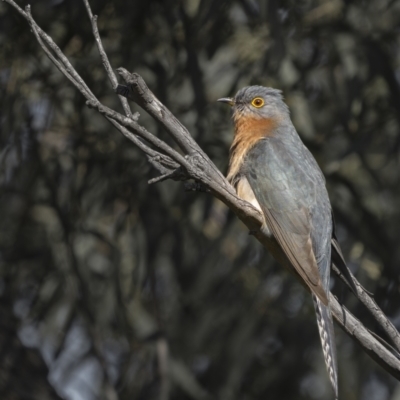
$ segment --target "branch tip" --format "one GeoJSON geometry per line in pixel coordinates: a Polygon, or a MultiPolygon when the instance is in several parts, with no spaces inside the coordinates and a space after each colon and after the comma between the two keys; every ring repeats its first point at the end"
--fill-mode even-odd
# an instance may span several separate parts
{"type": "Polygon", "coordinates": [[[139,112],[135,112],[135,113],[131,115],[131,119],[135,121],[138,121],[140,117],[140,113],[139,112]]]}

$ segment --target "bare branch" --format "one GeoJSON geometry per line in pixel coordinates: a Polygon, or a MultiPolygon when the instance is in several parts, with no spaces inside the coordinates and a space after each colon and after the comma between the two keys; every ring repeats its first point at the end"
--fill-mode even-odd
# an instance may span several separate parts
{"type": "Polygon", "coordinates": [[[88,100],[88,105],[93,108],[95,108],[102,114],[108,118],[112,119],[116,121],[120,124],[127,128],[131,129],[138,135],[169,155],[173,159],[178,163],[188,169],[191,169],[191,165],[186,158],[173,149],[165,143],[149,132],[142,126],[135,121],[117,112],[102,104],[97,100],[92,101],[88,100]]]}
{"type": "MultiPolygon", "coordinates": [[[[26,6],[26,13],[24,13],[38,42],[46,54],[49,58],[57,67],[73,84],[86,98],[94,100],[96,98],[81,78],[76,72],[73,67],[67,67],[54,56],[42,39],[44,39],[40,29],[35,22],[32,17],[31,13],[30,6],[26,6]]],[[[58,51],[61,53],[61,50],[57,46],[56,47],[58,50],[56,53],[58,57],[58,51]]]]}
{"type": "MultiPolygon", "coordinates": [[[[112,68],[102,43],[98,29],[97,22],[97,16],[93,14],[88,0],[83,0],[89,17],[91,21],[92,29],[98,49],[104,68],[106,71],[113,88],[114,90],[118,84],[117,78],[112,68]]],[[[127,99],[120,95],[119,98],[125,112],[126,116],[134,120],[138,120],[139,114],[137,113],[133,114],[128,103],[127,99]]]]}
{"type": "Polygon", "coordinates": [[[341,328],[351,337],[357,341],[362,346],[363,350],[383,368],[398,380],[400,380],[400,358],[391,352],[385,347],[365,328],[363,324],[352,315],[345,307],[340,305],[335,297],[330,293],[330,303],[333,315],[341,328]]]}
{"type": "Polygon", "coordinates": [[[118,68],[117,71],[129,86],[128,87],[128,92],[124,91],[124,86],[117,87],[117,94],[121,91],[121,95],[127,97],[136,102],[154,118],[162,124],[167,131],[176,141],[179,145],[186,153],[190,154],[201,150],[188,131],[176,118],[155,96],[148,87],[141,76],[136,73],[129,73],[125,68],[118,68]]]}
{"type": "MultiPolygon", "coordinates": [[[[75,69],[59,48],[49,36],[37,25],[32,16],[30,6],[26,6],[26,11],[24,11],[12,0],[4,0],[8,3],[18,10],[18,11],[28,22],[38,42],[48,57],[56,66],[73,84],[82,94],[88,101],[89,105],[93,107],[99,107],[99,102],[75,69]]],[[[138,118],[138,114],[132,115],[128,104],[128,108],[124,107],[127,117],[121,115],[113,111],[105,116],[117,129],[150,157],[152,158],[152,163],[163,175],[172,171],[163,168],[161,164],[167,165],[174,169],[179,167],[171,158],[149,147],[145,144],[136,136],[124,127],[130,125],[125,123],[127,119],[134,122],[138,118]],[[120,125],[123,120],[125,124],[120,125]],[[119,120],[119,124],[116,120],[115,119],[119,120]]],[[[131,128],[138,129],[139,136],[143,137],[168,153],[175,156],[181,162],[185,160],[180,154],[158,139],[137,124],[132,124],[131,128]]],[[[97,41],[100,52],[104,54],[103,63],[105,63],[107,72],[112,84],[116,83],[116,77],[110,65],[101,43],[98,33],[96,21],[92,21],[93,30],[96,30],[95,36],[97,41]]],[[[93,17],[89,5],[87,4],[89,16],[93,17]]],[[[123,106],[127,100],[123,99],[123,106]]]]}
{"type": "MultiPolygon", "coordinates": [[[[357,297],[360,301],[363,304],[386,333],[392,342],[395,346],[397,351],[400,353],[400,335],[399,333],[392,323],[387,317],[365,289],[356,279],[353,275],[352,277],[357,291],[357,297]]],[[[333,266],[333,270],[335,274],[339,276],[346,285],[350,288],[349,284],[345,278],[341,273],[336,266],[333,266]]]]}
{"type": "Polygon", "coordinates": [[[31,14],[31,8],[28,4],[26,7],[25,13],[13,0],[3,0],[5,1],[17,9],[27,20],[39,42],[46,53],[54,63],[54,59],[49,56],[49,52],[47,48],[42,41],[38,39],[39,36],[50,48],[59,59],[56,65],[66,76],[70,76],[74,79],[72,80],[69,78],[81,92],[85,92],[86,96],[85,97],[94,99],[95,97],[84,81],[76,71],[68,59],[54,42],[36,23],[33,18],[31,14]],[[60,69],[60,64],[64,66],[60,69]]]}
{"type": "MultiPolygon", "coordinates": [[[[220,178],[222,182],[226,181],[224,177],[198,145],[196,141],[192,137],[189,132],[175,116],[168,109],[165,105],[160,102],[148,87],[143,79],[139,74],[135,73],[130,74],[125,68],[117,68],[118,72],[128,85],[129,92],[123,94],[135,101],[151,115],[155,119],[162,124],[165,129],[174,139],[181,148],[189,155],[196,154],[204,158],[204,162],[207,162],[215,174],[215,178],[220,178]]],[[[117,93],[125,87],[118,86],[117,93]]]]}
{"type": "Polygon", "coordinates": [[[130,140],[141,150],[146,154],[150,163],[157,168],[160,172],[164,174],[168,171],[173,170],[179,168],[179,164],[173,161],[170,157],[163,154],[153,149],[147,145],[136,135],[135,135],[123,126],[116,121],[110,118],[107,118],[122,134],[130,140]]]}
{"type": "Polygon", "coordinates": [[[188,178],[187,174],[183,172],[182,168],[178,168],[178,169],[165,173],[162,175],[158,177],[152,179],[147,182],[150,184],[158,183],[168,179],[179,180],[187,180],[188,178]]]}

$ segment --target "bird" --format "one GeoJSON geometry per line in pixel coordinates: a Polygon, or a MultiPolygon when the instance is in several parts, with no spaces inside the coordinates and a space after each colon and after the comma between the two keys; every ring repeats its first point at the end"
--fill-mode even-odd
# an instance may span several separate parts
{"type": "Polygon", "coordinates": [[[349,282],[354,292],[355,288],[336,237],[332,209],[327,191],[325,178],[314,157],[303,143],[290,118],[290,113],[280,90],[261,86],[249,86],[240,89],[234,97],[225,97],[217,100],[232,106],[234,127],[234,136],[230,151],[227,179],[236,190],[238,197],[249,202],[263,214],[263,224],[261,228],[265,234],[275,239],[289,261],[294,270],[308,287],[312,295],[325,363],[335,396],[338,400],[338,380],[337,359],[333,323],[329,300],[331,263],[335,263],[349,282]]]}

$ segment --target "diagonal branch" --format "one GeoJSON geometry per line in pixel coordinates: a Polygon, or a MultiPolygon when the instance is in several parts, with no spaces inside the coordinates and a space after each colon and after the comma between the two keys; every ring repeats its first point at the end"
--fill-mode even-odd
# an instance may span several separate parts
{"type": "Polygon", "coordinates": [[[365,328],[365,326],[348,311],[344,306],[340,305],[335,296],[330,293],[330,304],[333,315],[341,328],[351,337],[362,346],[363,350],[383,368],[398,380],[400,380],[400,354],[391,352],[365,328]]]}
{"type": "Polygon", "coordinates": [[[143,79],[139,74],[135,73],[130,74],[125,68],[118,68],[117,71],[129,86],[118,85],[116,91],[136,102],[156,120],[160,123],[186,153],[190,155],[196,154],[209,164],[215,174],[215,178],[220,178],[220,184],[225,185],[226,181],[223,175],[202,150],[190,134],[186,127],[174,116],[168,108],[157,99],[148,87],[143,79]]]}
{"type": "Polygon", "coordinates": [[[103,115],[108,119],[114,120],[126,128],[128,128],[135,132],[139,136],[146,140],[166,153],[175,161],[186,168],[191,170],[191,165],[187,159],[179,153],[164,142],[152,134],[146,129],[135,121],[113,110],[106,106],[101,103],[97,100],[88,100],[87,104],[92,108],[97,109],[99,113],[103,115]]]}
{"type": "MultiPolygon", "coordinates": [[[[91,104],[99,104],[98,100],[58,46],[36,23],[31,14],[31,9],[28,4],[25,11],[21,8],[12,0],[4,0],[18,11],[27,21],[30,26],[35,37],[45,53],[59,70],[81,93],[87,100],[91,104]]],[[[150,147],[117,121],[108,119],[121,133],[129,139],[147,155],[149,162],[163,174],[179,167],[179,165],[166,155],[150,147]],[[168,169],[164,168],[169,165],[168,169]]],[[[124,99],[123,105],[128,118],[135,122],[139,115],[132,115],[129,107],[124,106],[128,102],[124,99]]],[[[112,84],[116,86],[116,77],[111,67],[107,68],[108,74],[112,84]]],[[[101,41],[97,43],[103,54],[105,54],[101,41]]],[[[151,137],[156,138],[147,131],[145,139],[151,137]]],[[[109,66],[110,65],[107,57],[105,55],[106,61],[102,60],[109,66]]],[[[97,24],[92,22],[94,25],[98,35],[97,24]]],[[[165,144],[164,149],[171,149],[165,144]]],[[[92,16],[91,10],[88,14],[92,16]]],[[[176,151],[174,154],[180,155],[176,151]]]]}
{"type": "MultiPolygon", "coordinates": [[[[112,68],[107,55],[104,49],[100,36],[97,24],[97,15],[93,15],[91,8],[89,4],[88,0],[83,0],[85,6],[92,25],[92,29],[98,49],[102,62],[113,88],[116,88],[118,84],[117,78],[112,68]]],[[[119,98],[125,112],[126,116],[134,120],[138,120],[139,116],[139,113],[132,114],[129,104],[126,98],[120,95],[119,98]]]]}
{"type": "MultiPolygon", "coordinates": [[[[387,317],[376,303],[374,299],[370,296],[364,288],[356,279],[353,275],[351,275],[355,284],[356,292],[357,290],[356,296],[371,314],[374,318],[379,324],[388,336],[394,345],[397,351],[400,353],[400,335],[399,333],[393,324],[387,317]]],[[[333,270],[346,285],[351,289],[349,284],[343,275],[335,265],[333,265],[333,270]]]]}

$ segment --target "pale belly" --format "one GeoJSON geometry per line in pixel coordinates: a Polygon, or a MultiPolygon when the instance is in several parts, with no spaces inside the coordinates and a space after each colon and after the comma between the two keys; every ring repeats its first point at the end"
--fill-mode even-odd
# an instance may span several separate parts
{"type": "MultiPolygon", "coordinates": [[[[250,203],[251,204],[258,210],[263,214],[263,212],[259,203],[256,198],[254,193],[246,177],[241,177],[236,186],[236,190],[238,197],[250,203]]],[[[272,233],[268,227],[265,220],[264,221],[262,228],[261,228],[266,235],[270,236],[273,234],[272,233]]]]}

